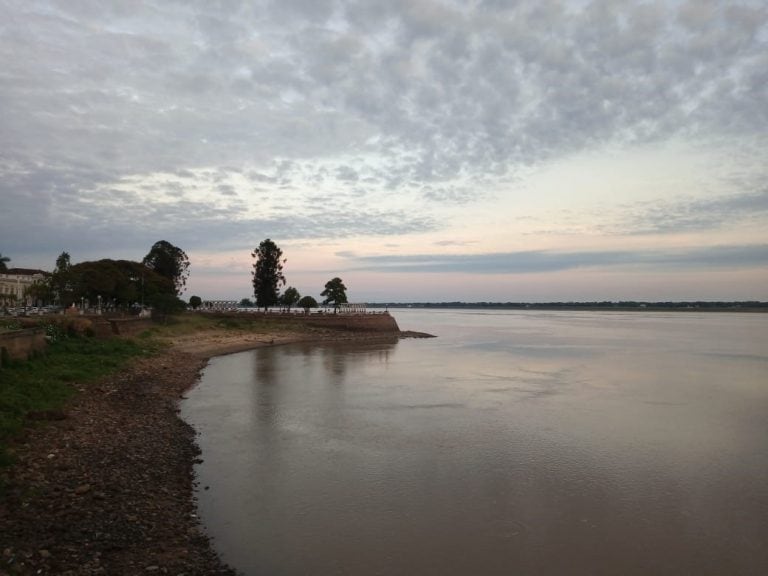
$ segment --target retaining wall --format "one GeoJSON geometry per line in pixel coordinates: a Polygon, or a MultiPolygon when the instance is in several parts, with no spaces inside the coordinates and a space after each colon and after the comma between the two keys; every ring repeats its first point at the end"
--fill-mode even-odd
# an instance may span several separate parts
{"type": "Polygon", "coordinates": [[[201,311],[202,314],[209,314],[224,318],[260,317],[283,324],[292,323],[301,326],[307,326],[334,329],[367,332],[396,333],[400,332],[399,326],[394,318],[387,312],[365,313],[367,314],[315,313],[305,314],[300,312],[288,313],[280,313],[272,312],[266,313],[259,311],[250,312],[230,311],[225,312],[217,311],[201,311]]]}
{"type": "MultiPolygon", "coordinates": [[[[5,350],[8,358],[12,360],[27,360],[36,353],[45,350],[47,343],[44,329],[40,328],[29,328],[0,334],[0,349],[5,350]]],[[[0,352],[0,365],[2,362],[2,357],[6,355],[0,352]]]]}
{"type": "Polygon", "coordinates": [[[310,326],[366,332],[384,332],[391,333],[400,331],[399,327],[395,319],[388,313],[377,313],[375,314],[354,314],[350,315],[338,314],[312,314],[300,317],[306,325],[310,326]]]}

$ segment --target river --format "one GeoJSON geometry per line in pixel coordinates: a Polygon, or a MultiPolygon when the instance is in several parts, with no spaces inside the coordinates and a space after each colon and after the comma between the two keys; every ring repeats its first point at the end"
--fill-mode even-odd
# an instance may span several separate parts
{"type": "Polygon", "coordinates": [[[203,463],[197,466],[199,511],[223,559],[246,575],[383,575],[636,574],[768,574],[768,314],[707,313],[397,310],[393,312],[401,328],[435,333],[439,338],[372,343],[278,346],[214,358],[182,405],[182,416],[198,430],[203,463]]]}

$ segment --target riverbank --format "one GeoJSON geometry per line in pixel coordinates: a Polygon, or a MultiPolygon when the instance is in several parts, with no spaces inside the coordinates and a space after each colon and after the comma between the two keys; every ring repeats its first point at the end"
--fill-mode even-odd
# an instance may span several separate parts
{"type": "Polygon", "coordinates": [[[39,416],[47,422],[31,424],[13,446],[17,461],[8,473],[5,497],[0,505],[0,532],[2,539],[0,574],[59,574],[76,575],[157,573],[162,574],[233,574],[219,563],[197,521],[193,497],[193,463],[197,456],[193,430],[178,418],[176,404],[180,395],[195,381],[205,361],[192,355],[168,349],[158,357],[138,359],[124,372],[78,389],[78,394],[60,411],[39,416]]]}
{"type": "Polygon", "coordinates": [[[198,521],[193,493],[194,483],[193,465],[199,454],[194,442],[195,431],[178,417],[178,401],[184,392],[197,381],[201,369],[212,356],[254,348],[296,342],[318,342],[419,336],[412,333],[379,334],[331,330],[294,330],[248,331],[222,328],[165,334],[166,347],[157,356],[134,359],[127,369],[92,384],[74,385],[78,393],[60,410],[32,414],[34,420],[12,444],[16,464],[3,472],[6,493],[0,504],[0,574],[124,575],[145,573],[198,575],[235,573],[220,563],[198,521]]]}

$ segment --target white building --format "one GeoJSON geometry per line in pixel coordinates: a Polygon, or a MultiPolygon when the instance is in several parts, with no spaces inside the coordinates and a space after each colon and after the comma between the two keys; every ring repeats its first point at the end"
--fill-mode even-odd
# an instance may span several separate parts
{"type": "Polygon", "coordinates": [[[29,306],[34,304],[31,297],[26,294],[26,290],[36,281],[44,279],[46,275],[45,271],[31,269],[11,268],[0,273],[0,306],[29,306]]]}

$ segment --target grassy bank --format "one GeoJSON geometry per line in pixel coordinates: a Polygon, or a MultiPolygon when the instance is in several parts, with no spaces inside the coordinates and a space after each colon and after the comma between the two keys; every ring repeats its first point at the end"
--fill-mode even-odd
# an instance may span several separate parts
{"type": "MultiPolygon", "coordinates": [[[[53,341],[44,354],[23,362],[12,362],[0,368],[0,466],[7,466],[12,459],[8,451],[8,442],[37,416],[44,420],[52,416],[63,407],[65,401],[82,387],[120,370],[133,358],[156,354],[168,343],[179,337],[217,332],[258,334],[296,330],[296,325],[287,325],[278,318],[242,316],[236,317],[195,314],[184,314],[154,325],[134,339],[113,338],[104,340],[83,335],[71,336],[59,324],[42,321],[53,341]]],[[[13,329],[21,326],[4,326],[5,329],[13,329]]]]}
{"type": "Polygon", "coordinates": [[[9,465],[11,457],[7,449],[9,440],[30,422],[28,417],[46,413],[50,414],[61,409],[65,401],[81,386],[86,385],[120,369],[133,358],[153,354],[158,350],[158,345],[150,340],[123,340],[119,339],[101,340],[82,336],[59,339],[51,344],[45,353],[25,362],[14,362],[0,368],[0,465],[9,465]]]}
{"type": "Polygon", "coordinates": [[[120,370],[133,358],[156,354],[164,348],[190,339],[209,338],[218,340],[243,338],[244,347],[254,346],[253,336],[263,335],[268,338],[322,333],[322,330],[305,325],[299,317],[285,318],[278,315],[239,314],[227,313],[215,314],[185,313],[156,323],[132,339],[124,338],[101,339],[85,335],[94,333],[88,317],[26,319],[24,324],[4,322],[0,327],[9,330],[36,325],[44,327],[52,342],[44,353],[25,362],[11,362],[0,367],[0,466],[8,465],[12,459],[7,448],[11,438],[36,420],[50,419],[78,389],[120,370]]]}
{"type": "Polygon", "coordinates": [[[220,312],[222,313],[188,313],[169,318],[167,322],[157,324],[144,336],[151,336],[161,338],[170,338],[194,334],[203,334],[208,331],[221,330],[237,332],[248,332],[256,334],[275,332],[305,331],[309,329],[300,322],[301,316],[286,319],[277,314],[269,315],[234,313],[220,312]]]}

